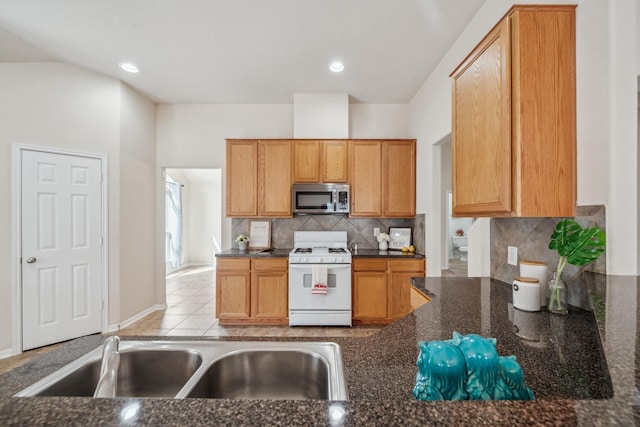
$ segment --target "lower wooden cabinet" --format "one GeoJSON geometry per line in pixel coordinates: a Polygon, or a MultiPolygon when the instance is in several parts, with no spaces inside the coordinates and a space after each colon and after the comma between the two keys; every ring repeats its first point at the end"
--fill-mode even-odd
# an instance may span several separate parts
{"type": "Polygon", "coordinates": [[[287,258],[265,259],[237,258],[218,258],[216,269],[216,313],[221,325],[271,324],[288,324],[288,262],[287,258]]]}
{"type": "Polygon", "coordinates": [[[410,277],[425,276],[425,259],[419,259],[357,258],[353,260],[353,293],[352,297],[353,323],[359,325],[376,325],[388,324],[404,316],[413,310],[410,277]]]}

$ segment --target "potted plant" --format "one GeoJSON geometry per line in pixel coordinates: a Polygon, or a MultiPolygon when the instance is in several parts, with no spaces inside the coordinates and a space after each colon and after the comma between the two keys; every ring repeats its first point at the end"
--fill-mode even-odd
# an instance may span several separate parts
{"type": "Polygon", "coordinates": [[[245,234],[241,234],[237,236],[235,240],[238,244],[239,251],[240,250],[245,250],[247,249],[247,245],[249,241],[249,237],[245,234]]]}
{"type": "Polygon", "coordinates": [[[556,226],[551,238],[549,249],[556,250],[560,256],[556,270],[549,285],[549,299],[548,310],[554,313],[567,314],[567,301],[566,288],[561,276],[563,270],[567,263],[578,266],[583,266],[597,260],[605,250],[606,242],[605,234],[600,228],[596,227],[584,229],[576,221],[569,219],[563,219],[556,226]]]}

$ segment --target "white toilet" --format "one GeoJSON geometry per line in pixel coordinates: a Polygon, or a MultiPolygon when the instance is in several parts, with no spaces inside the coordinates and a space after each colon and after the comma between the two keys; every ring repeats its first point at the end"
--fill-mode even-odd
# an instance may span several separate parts
{"type": "Polygon", "coordinates": [[[468,245],[467,236],[453,236],[452,238],[453,242],[454,256],[457,250],[459,258],[462,262],[467,260],[468,245]]]}

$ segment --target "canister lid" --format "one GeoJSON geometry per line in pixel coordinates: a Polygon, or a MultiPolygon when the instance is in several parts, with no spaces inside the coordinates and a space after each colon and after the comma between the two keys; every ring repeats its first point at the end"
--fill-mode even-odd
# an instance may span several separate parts
{"type": "Polygon", "coordinates": [[[515,280],[526,283],[539,283],[539,281],[537,278],[527,277],[523,277],[517,276],[513,278],[515,280]]]}

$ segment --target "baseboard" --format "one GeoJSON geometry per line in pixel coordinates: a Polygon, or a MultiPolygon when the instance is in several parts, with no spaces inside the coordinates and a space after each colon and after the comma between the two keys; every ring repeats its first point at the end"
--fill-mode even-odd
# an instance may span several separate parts
{"type": "Polygon", "coordinates": [[[163,310],[167,308],[167,303],[162,303],[151,307],[124,321],[119,324],[109,326],[109,332],[115,332],[125,328],[140,320],[146,316],[156,311],[163,310]]]}
{"type": "Polygon", "coordinates": [[[0,351],[0,359],[4,359],[18,355],[21,353],[16,353],[11,349],[8,349],[0,351]]]}

